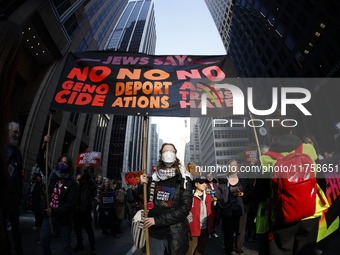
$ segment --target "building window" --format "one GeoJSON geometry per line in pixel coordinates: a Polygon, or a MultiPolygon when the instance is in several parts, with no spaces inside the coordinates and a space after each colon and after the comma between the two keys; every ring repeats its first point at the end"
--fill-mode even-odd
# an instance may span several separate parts
{"type": "Polygon", "coordinates": [[[83,133],[87,135],[88,136],[89,136],[90,128],[91,128],[92,118],[93,115],[91,114],[87,114],[85,120],[84,128],[83,129],[83,133]]]}
{"type": "Polygon", "coordinates": [[[295,77],[297,73],[297,72],[293,65],[291,63],[287,68],[286,70],[288,75],[288,77],[295,77]]]}
{"type": "Polygon", "coordinates": [[[94,147],[94,151],[99,151],[100,153],[103,149],[105,140],[106,132],[109,120],[106,116],[101,114],[102,115],[98,115],[97,127],[96,130],[94,147]]]}
{"type": "Polygon", "coordinates": [[[58,15],[61,16],[71,5],[69,1],[67,0],[53,0],[53,2],[54,6],[57,11],[58,15]]]}
{"type": "Polygon", "coordinates": [[[86,51],[86,50],[88,47],[88,45],[87,45],[85,40],[83,38],[79,45],[77,49],[76,48],[76,52],[81,52],[86,51]]]}
{"type": "Polygon", "coordinates": [[[70,117],[69,121],[75,125],[79,124],[78,123],[79,115],[79,113],[76,113],[72,112],[70,116],[70,117]]]}
{"type": "Polygon", "coordinates": [[[72,14],[64,23],[63,25],[70,39],[74,39],[73,38],[78,30],[79,30],[79,27],[76,18],[74,14],[72,14]]]}
{"type": "Polygon", "coordinates": [[[280,37],[283,37],[285,31],[284,30],[282,26],[280,25],[279,24],[276,28],[276,30],[275,30],[280,37]]]}
{"type": "Polygon", "coordinates": [[[285,41],[285,45],[286,45],[288,49],[292,50],[293,49],[295,45],[293,41],[289,35],[285,41]]]}
{"type": "Polygon", "coordinates": [[[287,55],[287,54],[283,48],[281,48],[278,54],[279,58],[280,59],[282,63],[284,63],[288,56],[287,55]]]}

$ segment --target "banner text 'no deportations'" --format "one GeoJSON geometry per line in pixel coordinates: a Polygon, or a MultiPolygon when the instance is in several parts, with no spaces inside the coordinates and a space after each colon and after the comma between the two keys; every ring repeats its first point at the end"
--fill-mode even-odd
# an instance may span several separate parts
{"type": "Polygon", "coordinates": [[[93,51],[91,52],[69,53],[51,105],[51,109],[65,111],[93,113],[102,113],[122,115],[178,116],[176,117],[202,116],[202,95],[204,95],[203,105],[207,108],[207,116],[227,116],[232,114],[233,98],[232,93],[226,88],[215,88],[216,84],[226,83],[226,72],[227,66],[226,55],[210,56],[196,56],[178,55],[156,56],[137,53],[102,51],[93,51]]]}

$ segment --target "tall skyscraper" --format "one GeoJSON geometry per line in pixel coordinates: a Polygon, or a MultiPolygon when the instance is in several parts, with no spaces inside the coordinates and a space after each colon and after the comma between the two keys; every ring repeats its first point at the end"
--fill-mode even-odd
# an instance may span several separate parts
{"type": "MultiPolygon", "coordinates": [[[[134,52],[139,52],[149,54],[155,54],[156,38],[154,8],[153,0],[138,0],[129,2],[121,15],[116,25],[110,34],[110,36],[105,46],[106,51],[107,50],[134,52]]],[[[139,116],[113,116],[113,125],[109,148],[109,160],[107,176],[114,179],[120,179],[121,172],[138,171],[143,171],[143,117],[139,116]]]]}
{"type": "MultiPolygon", "coordinates": [[[[38,1],[29,0],[25,1],[0,1],[0,14],[6,15],[8,19],[20,25],[24,39],[24,45],[20,57],[20,63],[16,69],[13,99],[13,119],[21,124],[21,149],[23,153],[25,175],[29,177],[32,167],[35,163],[36,156],[41,146],[43,137],[47,132],[47,126],[49,115],[49,109],[59,77],[66,59],[67,52],[94,50],[102,50],[108,38],[128,0],[119,0],[115,1],[105,0],[70,1],[38,1]]],[[[79,152],[96,150],[102,152],[102,168],[97,170],[106,174],[106,170],[108,154],[108,148],[112,119],[106,114],[95,115],[66,112],[56,112],[52,116],[50,152],[52,156],[51,166],[55,167],[58,156],[64,153],[69,154],[75,161],[79,152]]]]}
{"type": "MultiPolygon", "coordinates": [[[[246,127],[219,125],[214,125],[212,118],[199,118],[195,124],[190,136],[190,158],[190,162],[200,166],[203,172],[204,173],[212,171],[215,175],[218,168],[216,167],[222,167],[228,165],[229,160],[242,158],[243,153],[250,141],[248,131],[246,127]]],[[[223,117],[230,122],[236,123],[242,121],[243,117],[231,116],[233,117],[223,117]]]]}
{"type": "MultiPolygon", "coordinates": [[[[318,77],[331,78],[340,76],[339,62],[340,56],[340,32],[339,28],[340,20],[339,12],[340,8],[340,2],[335,0],[319,1],[297,1],[291,0],[285,1],[277,0],[273,1],[263,0],[205,0],[217,27],[227,51],[235,66],[239,77],[304,77],[318,77]]],[[[317,85],[304,85],[312,94],[312,98],[322,98],[323,100],[314,100],[306,105],[311,112],[313,117],[307,118],[298,111],[293,109],[288,117],[296,119],[299,124],[296,129],[301,137],[307,132],[313,133],[320,142],[322,147],[332,149],[334,143],[335,123],[339,121],[338,109],[340,109],[340,102],[337,97],[340,92],[340,87],[321,86],[317,85]]],[[[257,98],[255,104],[260,105],[265,109],[271,97],[272,90],[265,85],[256,87],[255,98],[257,98]]]]}
{"type": "Polygon", "coordinates": [[[153,0],[134,0],[129,2],[121,16],[118,22],[114,28],[107,43],[105,47],[107,50],[111,50],[132,52],[139,52],[149,54],[155,54],[156,40],[155,22],[154,11],[154,5],[153,0]]]}
{"type": "Polygon", "coordinates": [[[201,150],[201,143],[200,126],[197,122],[199,121],[197,120],[195,121],[190,121],[191,126],[192,124],[190,135],[190,142],[186,145],[185,154],[185,159],[184,161],[186,166],[189,163],[193,163],[196,165],[201,165],[201,159],[202,155],[201,150]]]}
{"type": "Polygon", "coordinates": [[[156,166],[159,158],[159,148],[160,150],[159,141],[158,128],[157,124],[150,124],[150,130],[148,136],[148,145],[149,149],[148,151],[147,172],[150,173],[151,173],[152,167],[156,166]]]}

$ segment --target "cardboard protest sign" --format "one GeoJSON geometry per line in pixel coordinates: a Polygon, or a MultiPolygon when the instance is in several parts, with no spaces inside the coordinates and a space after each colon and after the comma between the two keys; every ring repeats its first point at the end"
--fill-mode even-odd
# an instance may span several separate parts
{"type": "Polygon", "coordinates": [[[141,175],[145,172],[141,171],[137,171],[137,172],[121,172],[122,180],[124,180],[123,184],[126,188],[129,185],[133,186],[137,186],[140,182],[140,175],[141,175]]]}
{"type": "Polygon", "coordinates": [[[76,167],[84,166],[88,164],[88,165],[95,166],[100,166],[101,152],[89,151],[87,152],[86,152],[78,154],[78,157],[76,163],[76,167]]]}
{"type": "Polygon", "coordinates": [[[257,150],[255,149],[251,149],[253,150],[244,150],[244,163],[247,164],[256,163],[258,162],[257,157],[257,150]]]}

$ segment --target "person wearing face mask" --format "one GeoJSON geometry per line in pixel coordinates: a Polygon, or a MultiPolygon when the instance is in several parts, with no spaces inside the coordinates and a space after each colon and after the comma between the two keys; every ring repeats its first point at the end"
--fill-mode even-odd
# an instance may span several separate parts
{"type": "MultiPolygon", "coordinates": [[[[154,172],[148,181],[147,175],[141,175],[141,184],[148,183],[150,194],[150,186],[151,182],[155,182],[153,200],[148,203],[149,212],[148,217],[144,221],[145,227],[149,228],[150,242],[150,247],[151,255],[162,254],[184,255],[188,251],[189,245],[188,239],[189,225],[187,218],[191,208],[193,193],[192,194],[193,187],[190,176],[181,165],[179,160],[176,156],[177,151],[174,145],[169,143],[164,143],[161,148],[156,172],[154,172]]],[[[147,197],[149,198],[149,193],[147,197]]]]}
{"type": "Polygon", "coordinates": [[[71,242],[72,222],[73,212],[75,211],[77,200],[77,183],[73,178],[73,165],[72,160],[69,156],[64,154],[58,158],[58,163],[55,169],[52,170],[48,183],[49,206],[45,197],[44,202],[44,207],[45,216],[41,228],[40,240],[43,252],[44,255],[51,254],[50,241],[52,235],[49,217],[50,217],[53,225],[53,230],[58,230],[61,239],[64,252],[64,255],[73,254],[71,242]]]}

